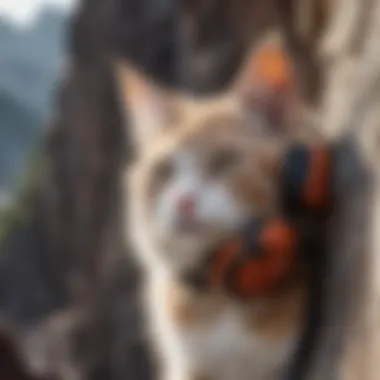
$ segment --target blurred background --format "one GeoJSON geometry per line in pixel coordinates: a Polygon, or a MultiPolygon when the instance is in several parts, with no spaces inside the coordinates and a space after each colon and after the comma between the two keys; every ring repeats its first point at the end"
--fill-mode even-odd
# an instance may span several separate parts
{"type": "Polygon", "coordinates": [[[29,158],[41,140],[44,130],[44,125],[50,116],[54,105],[54,94],[65,62],[66,44],[66,36],[70,14],[73,9],[74,2],[69,0],[47,0],[9,1],[1,0],[0,5],[0,157],[0,207],[7,206],[12,199],[15,190],[19,184],[29,158]]]}
{"type": "Polygon", "coordinates": [[[274,29],[281,32],[295,64],[302,100],[309,108],[318,105],[331,65],[336,64],[345,83],[347,76],[344,63],[362,51],[368,28],[363,28],[372,6],[359,6],[367,2],[348,2],[350,6],[340,5],[350,22],[341,24],[347,28],[334,39],[327,59],[315,53],[326,31],[327,20],[333,11],[329,0],[94,0],[0,0],[0,380],[99,380],[154,379],[156,364],[145,335],[145,325],[140,301],[141,275],[123,238],[122,227],[120,174],[134,154],[129,140],[128,123],[121,120],[112,60],[128,58],[162,85],[196,94],[215,93],[226,87],[236,73],[250,49],[268,32],[274,29]],[[360,32],[351,33],[357,26],[360,32]]]}

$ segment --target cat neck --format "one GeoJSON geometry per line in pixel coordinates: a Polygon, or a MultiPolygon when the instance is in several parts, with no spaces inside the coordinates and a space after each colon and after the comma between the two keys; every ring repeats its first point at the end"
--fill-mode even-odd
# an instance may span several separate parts
{"type": "Polygon", "coordinates": [[[177,278],[167,278],[166,287],[167,291],[166,295],[170,314],[179,327],[188,328],[196,326],[212,326],[220,318],[227,315],[233,316],[238,319],[252,331],[258,331],[262,334],[275,337],[281,334],[288,334],[290,330],[302,325],[304,316],[306,297],[306,283],[303,276],[299,276],[285,286],[277,293],[267,297],[241,301],[220,291],[204,292],[197,292],[186,283],[177,278]]]}

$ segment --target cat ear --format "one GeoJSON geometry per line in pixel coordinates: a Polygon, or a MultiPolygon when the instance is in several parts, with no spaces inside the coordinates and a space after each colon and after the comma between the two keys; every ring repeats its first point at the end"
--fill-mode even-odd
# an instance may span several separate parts
{"type": "Polygon", "coordinates": [[[129,122],[129,131],[131,134],[132,140],[138,150],[144,149],[154,137],[168,126],[173,109],[173,103],[169,94],[142,74],[128,65],[123,64],[118,67],[118,82],[120,90],[123,109],[129,122]]]}
{"type": "Polygon", "coordinates": [[[238,79],[236,89],[239,101],[247,112],[263,119],[264,127],[271,132],[287,132],[289,125],[289,116],[295,104],[296,86],[293,70],[293,66],[279,38],[272,37],[261,44],[249,57],[247,62],[243,68],[242,74],[238,79]]]}

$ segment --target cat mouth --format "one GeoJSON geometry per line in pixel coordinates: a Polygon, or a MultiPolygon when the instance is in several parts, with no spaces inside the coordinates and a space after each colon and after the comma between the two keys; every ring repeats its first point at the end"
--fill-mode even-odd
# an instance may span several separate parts
{"type": "Polygon", "coordinates": [[[205,224],[199,221],[192,219],[184,219],[176,222],[175,228],[177,233],[188,235],[195,235],[205,231],[207,229],[206,228],[205,224]]]}

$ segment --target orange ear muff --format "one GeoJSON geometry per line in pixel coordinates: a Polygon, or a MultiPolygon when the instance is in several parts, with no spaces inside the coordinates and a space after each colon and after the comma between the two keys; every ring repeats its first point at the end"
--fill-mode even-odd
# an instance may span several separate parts
{"type": "Polygon", "coordinates": [[[290,275],[293,271],[297,257],[299,248],[299,237],[296,229],[289,223],[281,219],[275,219],[264,222],[262,222],[258,229],[255,229],[256,235],[250,238],[255,239],[257,244],[253,245],[257,251],[248,252],[244,247],[244,242],[235,240],[230,242],[217,253],[211,263],[211,267],[209,281],[212,286],[218,285],[224,287],[237,297],[246,298],[265,296],[272,291],[290,275]]]}
{"type": "Polygon", "coordinates": [[[332,197],[333,152],[330,148],[321,146],[309,147],[298,145],[292,147],[287,154],[283,169],[283,187],[282,191],[286,218],[279,218],[257,221],[248,226],[247,233],[239,235],[230,240],[214,253],[208,262],[206,280],[207,284],[211,287],[227,290],[234,295],[241,298],[261,297],[267,295],[276,289],[288,279],[293,274],[300,256],[305,237],[301,230],[292,223],[293,218],[300,215],[305,216],[309,219],[327,215],[331,207],[332,197]]]}

